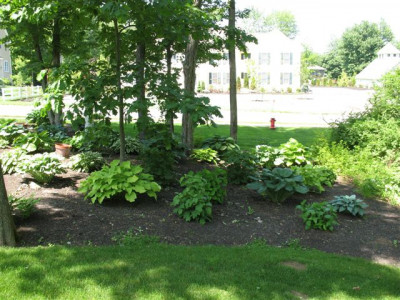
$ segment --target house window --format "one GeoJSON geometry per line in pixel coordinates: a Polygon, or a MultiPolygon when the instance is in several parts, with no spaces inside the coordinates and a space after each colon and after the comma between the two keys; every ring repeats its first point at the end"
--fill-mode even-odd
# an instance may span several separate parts
{"type": "Polygon", "coordinates": [[[280,84],[283,85],[292,85],[292,73],[281,73],[280,76],[280,84]]]}
{"type": "Polygon", "coordinates": [[[281,65],[290,65],[288,64],[292,65],[293,63],[293,53],[281,53],[281,65]]]}
{"type": "Polygon", "coordinates": [[[390,54],[387,54],[387,57],[390,57],[390,54]]]}
{"type": "Polygon", "coordinates": [[[230,78],[230,74],[228,73],[224,73],[222,74],[223,76],[223,81],[222,79],[223,84],[229,84],[230,78]]]}
{"type": "Polygon", "coordinates": [[[243,78],[248,77],[246,72],[241,72],[241,79],[245,79],[243,78]]]}
{"type": "Polygon", "coordinates": [[[263,86],[271,84],[270,83],[270,73],[264,72],[260,72],[262,73],[258,73],[258,74],[260,81],[260,85],[264,85],[263,86]]]}
{"type": "Polygon", "coordinates": [[[209,84],[211,84],[216,85],[221,84],[221,74],[219,73],[211,73],[210,71],[209,76],[209,84]]]}
{"type": "Polygon", "coordinates": [[[251,53],[241,53],[241,60],[250,59],[251,59],[251,53]]]}
{"type": "Polygon", "coordinates": [[[396,54],[393,54],[394,57],[396,57],[396,54]]]}
{"type": "Polygon", "coordinates": [[[270,53],[259,53],[259,65],[270,65],[270,53]]]}
{"type": "Polygon", "coordinates": [[[4,67],[3,68],[4,72],[10,72],[10,68],[9,63],[6,59],[4,62],[4,67]]]}

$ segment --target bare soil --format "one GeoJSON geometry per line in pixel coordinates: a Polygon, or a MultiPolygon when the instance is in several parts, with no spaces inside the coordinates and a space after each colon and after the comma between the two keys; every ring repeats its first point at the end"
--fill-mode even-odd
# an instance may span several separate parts
{"type": "MultiPolygon", "coordinates": [[[[107,245],[114,244],[112,238],[118,234],[130,230],[137,234],[156,235],[164,242],[173,244],[194,245],[204,244],[225,245],[242,245],[257,239],[264,239],[268,244],[281,247],[290,246],[298,246],[317,249],[328,252],[363,257],[377,262],[400,266],[400,208],[392,206],[384,202],[365,198],[368,205],[365,218],[356,218],[346,215],[338,215],[339,224],[333,232],[315,230],[305,230],[299,211],[294,208],[304,199],[312,202],[330,200],[336,195],[347,195],[356,193],[351,185],[340,181],[322,194],[295,195],[282,205],[273,204],[256,193],[241,186],[228,185],[227,198],[223,205],[213,205],[213,221],[203,225],[193,222],[186,222],[173,213],[173,209],[170,205],[175,194],[181,190],[180,186],[163,188],[156,200],[141,195],[134,204],[120,199],[106,200],[102,205],[94,204],[84,199],[83,195],[77,192],[78,183],[89,175],[68,170],[68,173],[60,175],[50,185],[36,186],[28,175],[6,175],[5,180],[8,193],[18,196],[33,196],[41,199],[32,215],[26,220],[16,217],[16,222],[20,246],[32,246],[53,244],[74,245],[107,245]]],[[[179,166],[178,173],[183,174],[189,171],[202,169],[206,166],[189,160],[179,166]]]]}

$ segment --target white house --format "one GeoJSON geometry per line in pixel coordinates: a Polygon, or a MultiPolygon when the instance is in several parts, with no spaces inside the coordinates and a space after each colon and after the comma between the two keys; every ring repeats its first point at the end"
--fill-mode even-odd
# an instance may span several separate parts
{"type": "Polygon", "coordinates": [[[393,44],[389,42],[382,49],[378,51],[378,57],[374,60],[359,73],[356,77],[356,85],[370,88],[382,78],[382,76],[400,66],[400,50],[396,48],[393,44]]]}
{"type": "MultiPolygon", "coordinates": [[[[4,79],[3,78],[12,80],[11,79],[12,72],[11,63],[11,56],[10,51],[6,46],[5,44],[0,44],[0,79],[4,79]]],[[[0,30],[0,39],[4,38],[7,34],[6,30],[0,30]]]]}
{"type": "MultiPolygon", "coordinates": [[[[258,91],[262,88],[267,91],[278,90],[276,91],[286,90],[290,87],[293,91],[300,87],[301,45],[296,41],[287,37],[277,29],[271,32],[255,34],[259,44],[248,44],[248,54],[246,55],[237,51],[236,55],[237,77],[241,77],[241,86],[244,87],[244,79],[247,75],[251,83],[251,78],[255,78],[258,91]]],[[[208,63],[199,65],[196,76],[197,82],[204,82],[206,89],[210,89],[227,91],[229,88],[229,68],[228,53],[224,53],[225,59],[218,62],[218,66],[213,66],[208,63]]]]}

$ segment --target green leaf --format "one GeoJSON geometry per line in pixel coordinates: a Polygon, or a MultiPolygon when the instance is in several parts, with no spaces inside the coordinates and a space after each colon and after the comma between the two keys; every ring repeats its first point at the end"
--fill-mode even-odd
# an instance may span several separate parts
{"type": "Polygon", "coordinates": [[[125,196],[126,200],[130,202],[134,202],[135,201],[137,197],[136,193],[133,193],[133,192],[129,194],[127,193],[125,196]]]}

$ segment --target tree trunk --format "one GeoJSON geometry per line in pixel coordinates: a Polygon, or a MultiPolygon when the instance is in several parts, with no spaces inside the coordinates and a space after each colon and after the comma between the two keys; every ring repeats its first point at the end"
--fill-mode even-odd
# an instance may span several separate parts
{"type": "Polygon", "coordinates": [[[230,136],[237,142],[238,123],[237,114],[237,100],[236,77],[236,58],[235,51],[236,47],[235,26],[235,0],[230,0],[229,5],[229,14],[228,37],[229,58],[230,72],[230,136]]]}
{"type": "MultiPolygon", "coordinates": [[[[59,68],[61,64],[61,28],[60,24],[61,20],[60,16],[56,16],[56,17],[53,22],[52,46],[52,66],[55,68],[59,68]]],[[[62,108],[61,108],[56,111],[52,112],[54,113],[54,123],[50,123],[59,126],[63,124],[62,115],[62,108]]]]}
{"type": "Polygon", "coordinates": [[[145,93],[145,60],[146,50],[144,41],[137,44],[136,55],[136,61],[138,69],[137,70],[136,79],[138,90],[137,100],[139,105],[138,112],[138,122],[139,138],[143,141],[146,137],[146,131],[148,123],[148,112],[145,93]]]}
{"type": "Polygon", "coordinates": [[[125,145],[126,141],[125,141],[124,118],[124,100],[122,91],[121,80],[121,41],[120,32],[118,26],[118,22],[115,18],[113,21],[114,25],[115,43],[115,48],[116,70],[115,68],[116,73],[116,77],[117,95],[119,111],[119,122],[120,144],[120,160],[121,162],[125,161],[126,157],[125,150],[126,146],[125,145]]]}
{"type": "MultiPolygon", "coordinates": [[[[168,44],[166,48],[166,56],[167,70],[167,74],[168,82],[172,81],[171,80],[172,68],[172,57],[171,44],[168,44]]],[[[169,127],[169,129],[172,135],[174,132],[174,113],[170,110],[167,109],[166,114],[166,122],[169,127]]],[[[171,101],[171,96],[169,95],[167,95],[167,97],[166,101],[171,101]]]]}
{"type": "MultiPolygon", "coordinates": [[[[42,69],[45,67],[42,53],[41,49],[39,36],[38,33],[38,29],[36,26],[32,26],[31,29],[31,34],[35,52],[37,60],[39,61],[42,69]]],[[[47,76],[48,75],[44,76],[41,82],[41,84],[43,92],[46,90],[47,86],[47,76]]],[[[35,79],[37,74],[35,74],[35,79]]]]}
{"type": "Polygon", "coordinates": [[[13,247],[16,245],[15,234],[15,227],[14,222],[12,216],[5,185],[4,180],[1,163],[0,161],[0,246],[6,246],[13,247]]]}
{"type": "MultiPolygon", "coordinates": [[[[199,41],[194,39],[190,34],[188,43],[185,50],[185,58],[183,63],[184,81],[184,86],[185,92],[189,95],[195,95],[196,67],[196,63],[199,41]]],[[[193,148],[193,122],[190,113],[183,113],[182,118],[182,141],[183,145],[187,148],[189,153],[193,148]]],[[[193,5],[197,8],[201,8],[202,4],[202,0],[193,0],[193,5]]]]}

